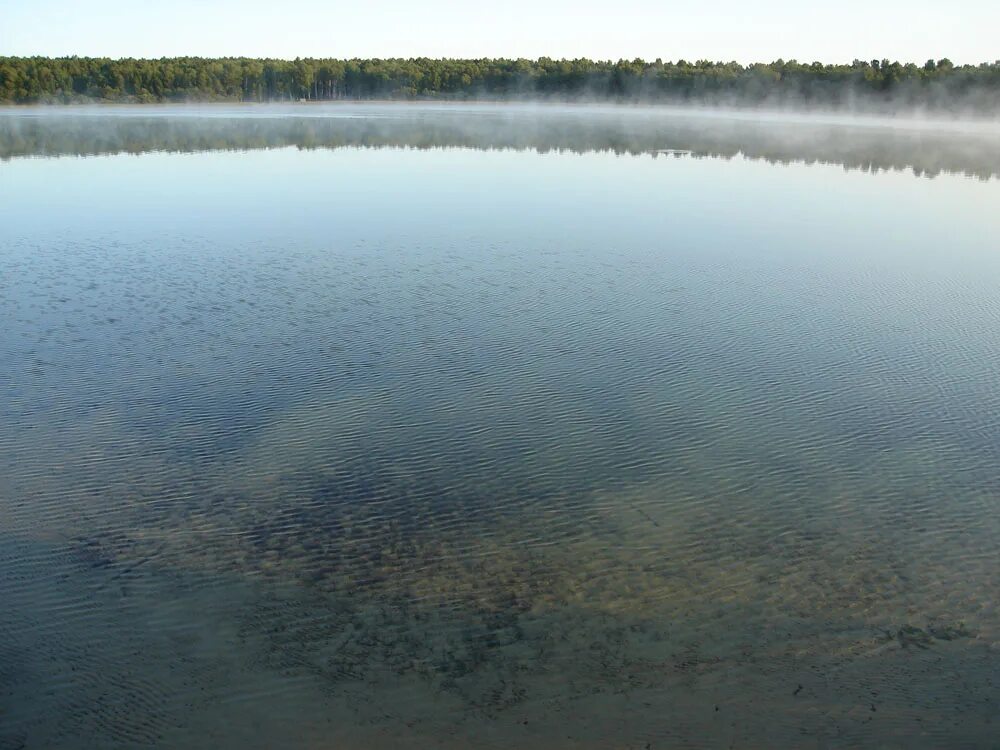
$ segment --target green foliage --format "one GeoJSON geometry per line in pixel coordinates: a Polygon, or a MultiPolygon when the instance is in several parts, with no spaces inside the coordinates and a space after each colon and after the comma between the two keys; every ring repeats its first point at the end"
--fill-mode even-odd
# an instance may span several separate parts
{"type": "Polygon", "coordinates": [[[143,59],[0,57],[0,103],[61,103],[98,100],[120,102],[329,100],[342,99],[516,99],[537,98],[566,101],[580,99],[754,106],[796,104],[825,107],[869,105],[891,111],[912,108],[1000,113],[1000,62],[958,66],[946,59],[915,65],[876,59],[836,65],[781,60],[744,66],[736,62],[637,60],[606,61],[537,59],[323,59],[179,58],[143,59]]]}

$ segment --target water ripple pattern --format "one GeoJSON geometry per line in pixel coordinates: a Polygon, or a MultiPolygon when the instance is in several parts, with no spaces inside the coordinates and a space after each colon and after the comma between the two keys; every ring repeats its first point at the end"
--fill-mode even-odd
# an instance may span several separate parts
{"type": "MultiPolygon", "coordinates": [[[[611,149],[517,150],[501,139],[497,148],[290,148],[127,154],[96,140],[87,159],[10,159],[0,169],[0,748],[446,748],[983,747],[995,742],[1000,658],[1000,389],[1000,305],[997,301],[1000,183],[944,174],[936,179],[749,158],[619,158],[611,149]]],[[[218,124],[190,117],[177,128],[215,138],[218,124]]],[[[450,133],[454,122],[427,110],[425,128],[450,133]]],[[[33,124],[35,141],[67,137],[33,124]]]]}

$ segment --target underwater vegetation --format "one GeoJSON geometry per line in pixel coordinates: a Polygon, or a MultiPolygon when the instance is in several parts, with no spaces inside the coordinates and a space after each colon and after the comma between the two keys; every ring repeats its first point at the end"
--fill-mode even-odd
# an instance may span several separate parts
{"type": "MultiPolygon", "coordinates": [[[[558,497],[519,503],[421,482],[397,482],[370,469],[295,478],[270,497],[213,497],[216,530],[181,513],[162,515],[130,530],[80,535],[70,541],[77,564],[94,570],[109,597],[142,581],[205,576],[252,582],[253,595],[224,609],[252,669],[310,680],[331,700],[347,701],[356,721],[385,728],[408,723],[431,732],[472,721],[506,724],[541,721],[539,710],[559,717],[560,724],[599,696],[675,712],[678,697],[711,688],[719,701],[733,701],[722,684],[764,683],[783,696],[832,709],[846,683],[871,684],[892,665],[893,683],[926,664],[911,663],[908,654],[959,648],[984,653],[992,648],[950,608],[914,596],[913,562],[842,532],[803,532],[769,543],[738,524],[718,523],[713,538],[691,546],[698,520],[676,515],[664,493],[682,488],[640,487],[611,497],[599,492],[573,511],[580,522],[569,530],[559,520],[558,497]],[[403,685],[436,704],[434,710],[407,703],[376,717],[372,706],[403,685]]],[[[918,575],[930,582],[938,571],[924,564],[918,575]]]]}

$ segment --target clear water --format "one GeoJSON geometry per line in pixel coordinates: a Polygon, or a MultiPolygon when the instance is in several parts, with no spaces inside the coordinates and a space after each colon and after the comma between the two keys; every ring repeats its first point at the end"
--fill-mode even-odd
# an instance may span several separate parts
{"type": "Polygon", "coordinates": [[[0,748],[346,748],[992,747],[1000,733],[1000,387],[1000,135],[986,127],[969,131],[681,115],[662,111],[347,105],[341,107],[86,110],[45,117],[30,109],[0,114],[0,748]]]}

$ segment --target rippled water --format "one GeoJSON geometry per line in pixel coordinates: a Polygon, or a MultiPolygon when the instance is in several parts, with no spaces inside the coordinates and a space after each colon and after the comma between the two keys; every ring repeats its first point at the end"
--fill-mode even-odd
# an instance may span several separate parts
{"type": "Polygon", "coordinates": [[[352,105],[326,108],[73,111],[53,118],[28,109],[0,112],[0,586],[0,748],[267,747],[344,748],[990,747],[998,735],[1000,667],[1000,388],[1000,190],[997,133],[682,116],[676,112],[352,105]]]}

